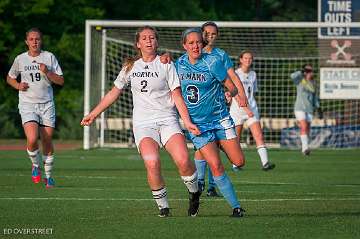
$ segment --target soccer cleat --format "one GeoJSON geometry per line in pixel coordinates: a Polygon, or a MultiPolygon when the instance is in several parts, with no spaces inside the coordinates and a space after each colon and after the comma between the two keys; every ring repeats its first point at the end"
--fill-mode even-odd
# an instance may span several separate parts
{"type": "Polygon", "coordinates": [[[242,170],[243,169],[241,165],[241,167],[234,165],[232,165],[232,171],[234,172],[238,172],[242,170]]]}
{"type": "Polygon", "coordinates": [[[229,216],[231,217],[241,217],[245,216],[245,210],[241,208],[234,208],[233,211],[232,215],[229,216]]]}
{"type": "Polygon", "coordinates": [[[41,180],[41,171],[39,167],[32,166],[32,181],[36,184],[40,182],[41,180]]]}
{"type": "Polygon", "coordinates": [[[276,165],[270,162],[267,162],[262,168],[262,170],[267,171],[274,169],[276,165]]]}
{"type": "Polygon", "coordinates": [[[199,191],[195,193],[190,193],[189,191],[189,203],[188,216],[194,217],[197,216],[199,210],[200,200],[201,191],[199,191]]]}
{"type": "Polygon", "coordinates": [[[220,197],[222,196],[218,194],[215,188],[209,188],[207,191],[206,195],[209,197],[220,197]]]}
{"type": "Polygon", "coordinates": [[[301,152],[306,156],[309,156],[310,154],[310,149],[307,149],[301,152]]]}
{"type": "Polygon", "coordinates": [[[158,216],[161,217],[161,218],[170,216],[170,209],[168,208],[164,208],[160,209],[158,216]]]}
{"type": "Polygon", "coordinates": [[[51,178],[44,178],[44,180],[46,188],[53,188],[55,186],[55,182],[53,178],[49,177],[51,178]]]}

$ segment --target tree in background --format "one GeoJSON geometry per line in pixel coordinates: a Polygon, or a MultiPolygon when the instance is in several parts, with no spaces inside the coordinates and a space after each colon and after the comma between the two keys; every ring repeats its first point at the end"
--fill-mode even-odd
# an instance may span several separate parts
{"type": "Polygon", "coordinates": [[[29,1],[23,0],[18,1],[0,0],[0,36],[0,56],[1,73],[0,76],[0,108],[1,112],[0,119],[0,138],[15,138],[23,136],[21,129],[21,120],[17,108],[17,92],[6,85],[6,76],[11,65],[16,55],[26,50],[24,41],[25,37],[25,32],[32,27],[37,26],[44,34],[44,48],[52,52],[57,55],[64,72],[65,84],[64,88],[54,87],[57,116],[57,129],[55,137],[67,138],[80,138],[82,130],[78,123],[82,117],[83,76],[84,58],[84,36],[85,20],[102,18],[104,13],[96,4],[96,1],[77,0],[73,2],[69,1],[49,0],[33,0],[29,1]]]}
{"type": "Polygon", "coordinates": [[[316,1],[312,0],[297,1],[293,0],[282,1],[278,0],[229,0],[225,1],[205,0],[184,0],[180,1],[166,0],[135,0],[131,1],[117,0],[79,0],[75,1],[65,0],[19,0],[15,1],[5,0],[0,0],[0,93],[0,138],[15,138],[23,136],[20,117],[17,112],[17,92],[6,85],[6,76],[15,56],[26,50],[24,40],[26,31],[30,28],[36,26],[44,33],[44,48],[56,54],[64,72],[65,84],[63,88],[55,88],[55,98],[57,114],[57,129],[55,137],[66,139],[82,138],[82,128],[78,126],[83,113],[84,36],[85,19],[142,20],[194,20],[205,21],[209,20],[236,21],[269,21],[273,20],[280,21],[316,21],[316,1]]]}

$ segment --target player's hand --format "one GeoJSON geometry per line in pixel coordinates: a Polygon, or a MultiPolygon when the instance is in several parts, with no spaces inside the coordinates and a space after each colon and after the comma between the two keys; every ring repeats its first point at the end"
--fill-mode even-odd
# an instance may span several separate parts
{"type": "Polygon", "coordinates": [[[191,122],[184,122],[184,124],[187,130],[191,133],[195,135],[200,135],[201,133],[197,126],[191,122]]]}
{"type": "Polygon", "coordinates": [[[170,53],[167,52],[165,53],[164,54],[160,56],[160,60],[162,64],[170,64],[172,60],[170,53]]]}
{"type": "Polygon", "coordinates": [[[82,126],[88,126],[92,124],[96,117],[91,114],[89,114],[85,116],[80,123],[82,126]]]}
{"type": "Polygon", "coordinates": [[[234,97],[240,108],[241,107],[247,107],[248,105],[247,98],[239,95],[239,94],[234,97]]]}
{"type": "Polygon", "coordinates": [[[27,90],[29,87],[28,83],[24,82],[20,82],[18,86],[18,90],[21,91],[27,91],[27,90]]]}
{"type": "Polygon", "coordinates": [[[40,71],[46,75],[48,72],[48,70],[46,65],[42,63],[38,63],[40,68],[40,71]]]}
{"type": "Polygon", "coordinates": [[[232,100],[231,93],[227,91],[226,93],[225,91],[225,95],[226,101],[229,105],[230,104],[232,100]]]}
{"type": "Polygon", "coordinates": [[[254,115],[252,111],[247,107],[243,107],[244,110],[247,114],[249,118],[253,117],[254,115]]]}

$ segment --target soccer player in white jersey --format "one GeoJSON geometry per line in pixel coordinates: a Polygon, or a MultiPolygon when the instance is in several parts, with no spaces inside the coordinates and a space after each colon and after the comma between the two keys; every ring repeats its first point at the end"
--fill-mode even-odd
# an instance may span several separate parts
{"type": "Polygon", "coordinates": [[[50,52],[41,50],[42,38],[42,34],[38,28],[33,28],[26,32],[26,37],[25,42],[29,50],[21,54],[16,57],[7,76],[7,83],[15,89],[19,91],[19,103],[18,107],[27,141],[27,152],[32,163],[32,179],[35,184],[41,182],[41,173],[40,166],[41,156],[39,151],[38,140],[40,134],[42,146],[42,158],[44,165],[45,176],[44,180],[47,188],[53,187],[56,183],[51,176],[54,158],[54,149],[52,139],[55,126],[55,109],[52,84],[63,85],[64,81],[63,74],[59,64],[55,56],[50,52]],[[19,75],[21,80],[18,83],[17,79],[19,75]]]}
{"type": "Polygon", "coordinates": [[[135,48],[138,52],[138,56],[127,61],[114,82],[114,86],[91,112],[83,118],[81,124],[86,126],[91,124],[98,115],[105,110],[118,98],[121,93],[123,88],[130,84],[133,95],[133,129],[136,145],[143,159],[147,172],[147,178],[154,198],[160,211],[159,216],[164,217],[169,216],[169,204],[167,198],[167,192],[164,180],[161,174],[159,149],[162,145],[168,151],[178,168],[180,174],[189,192],[189,203],[188,216],[196,216],[198,212],[200,193],[198,189],[197,176],[195,165],[189,158],[185,139],[179,124],[179,118],[176,109],[177,109],[187,129],[191,132],[196,135],[200,134],[199,128],[191,122],[189,114],[181,94],[180,83],[173,63],[169,64],[161,64],[160,58],[157,54],[158,40],[158,36],[156,30],[148,25],[139,29],[136,34],[135,48]]]}
{"type": "Polygon", "coordinates": [[[314,80],[313,67],[309,64],[304,64],[302,69],[291,74],[291,78],[296,86],[297,92],[296,100],[294,106],[294,113],[300,129],[300,136],[302,148],[302,153],[306,156],[310,154],[309,141],[310,126],[313,117],[313,113],[317,108],[321,119],[322,113],[320,109],[320,103],[318,98],[316,94],[316,89],[314,80]]]}
{"type": "MultiPolygon", "coordinates": [[[[239,107],[237,103],[233,101],[231,102],[231,98],[227,92],[226,97],[231,103],[230,110],[231,116],[235,122],[237,135],[239,142],[240,142],[241,135],[244,123],[246,123],[250,130],[254,138],[256,143],[257,149],[262,164],[262,168],[265,172],[274,168],[275,168],[275,164],[271,163],[268,159],[268,155],[266,146],[264,142],[263,134],[262,129],[260,123],[260,118],[257,105],[255,98],[255,93],[258,91],[257,84],[256,72],[251,69],[251,67],[253,60],[253,56],[250,51],[244,50],[246,51],[242,51],[239,57],[239,68],[235,71],[244,86],[248,102],[248,106],[253,114],[253,116],[249,116],[247,112],[243,107],[239,107]]],[[[234,164],[232,168],[236,171],[238,169],[234,164]]]]}

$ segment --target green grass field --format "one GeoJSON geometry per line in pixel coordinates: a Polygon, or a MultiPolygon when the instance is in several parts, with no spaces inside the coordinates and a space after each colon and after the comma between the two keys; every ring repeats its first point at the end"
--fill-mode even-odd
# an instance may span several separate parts
{"type": "Polygon", "coordinates": [[[297,151],[271,149],[268,153],[277,166],[273,172],[263,172],[260,168],[260,163],[255,150],[245,150],[247,164],[244,170],[238,173],[231,172],[229,163],[223,160],[237,192],[238,196],[247,212],[246,217],[240,219],[228,217],[232,211],[223,199],[212,199],[202,195],[199,215],[195,218],[189,218],[186,213],[188,204],[186,189],[179,177],[173,163],[165,152],[162,152],[162,166],[172,210],[172,217],[166,218],[157,217],[158,212],[147,184],[145,170],[136,150],[130,149],[103,149],[87,151],[79,150],[57,152],[54,174],[57,186],[48,190],[41,184],[35,185],[31,182],[30,163],[24,151],[0,151],[0,238],[162,238],[342,238],[360,238],[360,150],[315,150],[310,157],[304,157],[297,151]],[[8,229],[35,229],[44,228],[52,229],[52,235],[7,235],[8,229]]]}

